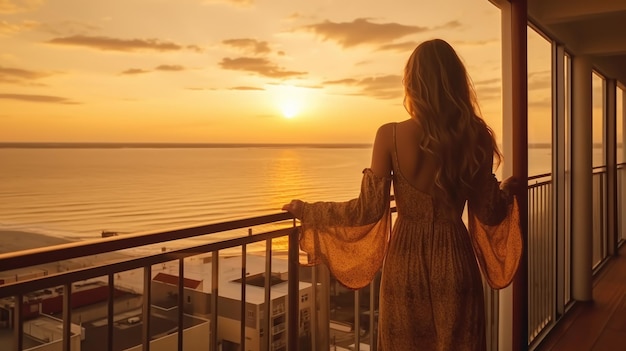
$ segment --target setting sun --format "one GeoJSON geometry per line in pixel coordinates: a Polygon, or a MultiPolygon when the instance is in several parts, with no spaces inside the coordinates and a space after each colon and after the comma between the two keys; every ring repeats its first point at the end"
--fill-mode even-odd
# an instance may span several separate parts
{"type": "Polygon", "coordinates": [[[299,88],[292,85],[287,85],[283,84],[276,87],[276,94],[277,104],[283,116],[288,119],[295,117],[302,112],[304,101],[305,93],[303,88],[299,88]]]}
{"type": "Polygon", "coordinates": [[[282,104],[281,109],[282,113],[285,118],[290,119],[294,117],[300,112],[300,108],[299,107],[295,101],[286,101],[282,104]]]}

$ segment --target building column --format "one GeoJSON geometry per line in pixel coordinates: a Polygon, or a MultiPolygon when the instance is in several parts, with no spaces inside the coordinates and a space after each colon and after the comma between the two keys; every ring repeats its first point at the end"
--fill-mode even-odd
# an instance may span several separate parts
{"type": "MultiPolygon", "coordinates": [[[[624,206],[626,206],[626,169],[622,169],[618,175],[618,176],[622,177],[617,181],[621,182],[621,192],[618,199],[618,214],[621,225],[620,231],[617,236],[618,243],[621,239],[626,239],[626,235],[624,235],[626,223],[623,213],[624,213],[624,206]]],[[[616,102],[621,105],[622,115],[615,118],[622,118],[622,139],[617,141],[618,143],[622,143],[622,155],[621,159],[617,160],[618,163],[622,163],[626,162],[626,86],[622,86],[622,100],[616,102]]]]}
{"type": "MultiPolygon", "coordinates": [[[[622,114],[621,116],[617,116],[616,118],[622,118],[622,138],[621,142],[623,143],[622,148],[623,152],[622,153],[622,159],[617,161],[620,163],[626,163],[626,86],[622,86],[622,101],[616,102],[621,104],[621,108],[622,114]]],[[[625,187],[626,187],[626,183],[623,183],[625,187]]]]}
{"type": "Polygon", "coordinates": [[[503,150],[507,161],[504,165],[504,177],[512,175],[519,179],[521,185],[516,194],[520,211],[520,222],[524,249],[516,276],[511,287],[501,290],[499,296],[499,322],[498,349],[517,351],[528,349],[528,271],[527,267],[528,217],[527,201],[528,197],[527,187],[528,171],[528,130],[527,61],[527,0],[511,0],[499,2],[502,13],[502,73],[503,95],[503,150]]]}
{"type": "Polygon", "coordinates": [[[512,81],[513,85],[512,96],[512,128],[513,174],[524,186],[519,189],[516,194],[520,211],[519,215],[523,245],[523,250],[519,264],[519,268],[513,283],[513,314],[512,351],[528,350],[528,215],[528,191],[526,186],[528,177],[528,81],[527,58],[527,28],[528,24],[527,9],[527,0],[512,0],[512,33],[511,37],[512,59],[512,81]]]}
{"type": "Polygon", "coordinates": [[[606,142],[607,188],[607,255],[617,255],[618,235],[617,214],[617,141],[616,128],[617,130],[616,99],[616,81],[613,79],[606,79],[606,89],[605,138],[606,142]]]}
{"type": "MultiPolygon", "coordinates": [[[[512,137],[514,130],[512,124],[512,116],[513,112],[512,99],[512,95],[513,85],[511,76],[512,64],[512,52],[511,45],[512,29],[511,20],[512,14],[510,2],[506,1],[499,4],[501,12],[502,62],[502,113],[503,111],[502,151],[505,156],[513,154],[512,137]]],[[[512,285],[498,291],[498,309],[497,350],[507,350],[511,348],[513,336],[513,283],[512,285]]],[[[513,175],[513,168],[512,163],[507,158],[503,164],[503,177],[507,177],[513,175]]]]}
{"type": "Polygon", "coordinates": [[[592,299],[592,252],[593,248],[592,233],[593,229],[592,222],[592,99],[592,68],[590,60],[586,57],[574,56],[572,62],[572,179],[572,299],[579,301],[588,301],[592,299]]]}

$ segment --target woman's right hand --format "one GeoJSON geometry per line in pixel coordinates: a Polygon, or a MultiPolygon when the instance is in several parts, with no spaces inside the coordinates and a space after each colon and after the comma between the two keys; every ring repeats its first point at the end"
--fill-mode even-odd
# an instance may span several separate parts
{"type": "Polygon", "coordinates": [[[303,212],[304,208],[304,202],[300,200],[296,199],[295,199],[290,202],[290,203],[283,205],[282,210],[288,211],[289,212],[295,217],[298,219],[302,219],[303,212]]]}

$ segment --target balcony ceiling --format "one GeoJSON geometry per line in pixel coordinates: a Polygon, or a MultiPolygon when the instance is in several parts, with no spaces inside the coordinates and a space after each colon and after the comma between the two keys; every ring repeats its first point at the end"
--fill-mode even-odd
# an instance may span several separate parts
{"type": "Polygon", "coordinates": [[[602,74],[620,81],[622,86],[626,86],[626,0],[527,0],[529,20],[541,30],[565,46],[568,51],[574,55],[585,55],[590,57],[595,68],[602,74]]]}

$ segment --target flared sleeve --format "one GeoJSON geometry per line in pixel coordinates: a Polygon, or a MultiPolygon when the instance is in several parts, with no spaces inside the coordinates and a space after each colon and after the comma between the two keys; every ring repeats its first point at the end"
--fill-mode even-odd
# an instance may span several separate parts
{"type": "Polygon", "coordinates": [[[367,286],[381,267],[386,253],[391,227],[390,202],[390,191],[391,179],[378,177],[368,168],[363,171],[360,194],[358,198],[343,202],[325,202],[305,203],[301,221],[300,248],[308,254],[309,264],[325,263],[337,280],[345,286],[352,289],[358,289],[367,286]]]}
{"type": "Polygon", "coordinates": [[[522,241],[520,224],[519,211],[516,198],[503,191],[495,176],[489,172],[478,179],[476,190],[468,202],[468,229],[476,257],[486,280],[493,289],[503,289],[511,283],[517,271],[522,251],[522,241]]]}

